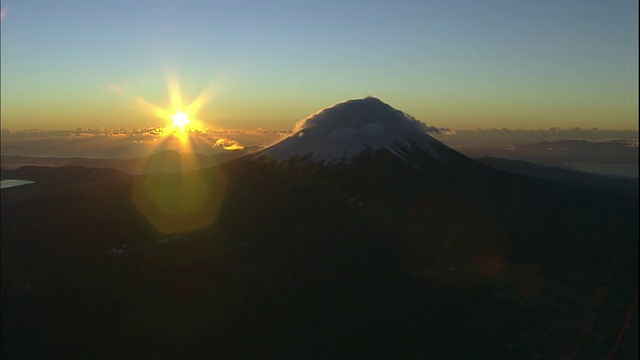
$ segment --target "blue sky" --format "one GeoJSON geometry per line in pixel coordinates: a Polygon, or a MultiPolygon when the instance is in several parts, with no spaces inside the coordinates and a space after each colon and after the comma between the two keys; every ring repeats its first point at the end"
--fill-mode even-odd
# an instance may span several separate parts
{"type": "Polygon", "coordinates": [[[160,126],[165,121],[142,109],[133,99],[139,96],[160,106],[169,107],[165,78],[169,73],[179,79],[181,92],[187,102],[208,87],[215,94],[197,116],[213,128],[287,128],[310,113],[342,100],[372,95],[432,125],[461,129],[498,127],[523,128],[570,127],[637,128],[638,102],[638,1],[251,1],[2,1],[6,13],[2,23],[2,127],[11,128],[139,127],[160,126]],[[109,91],[110,84],[126,90],[126,97],[109,91]]]}

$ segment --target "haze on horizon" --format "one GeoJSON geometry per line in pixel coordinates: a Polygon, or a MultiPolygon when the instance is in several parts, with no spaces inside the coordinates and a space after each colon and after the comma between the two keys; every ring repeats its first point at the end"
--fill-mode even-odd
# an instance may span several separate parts
{"type": "Polygon", "coordinates": [[[565,128],[638,129],[638,2],[634,1],[498,2],[450,1],[351,2],[221,1],[117,1],[87,3],[75,0],[26,2],[13,0],[2,2],[2,129],[144,128],[166,126],[166,122],[140,105],[140,99],[163,108],[170,108],[170,89],[179,92],[185,103],[193,102],[203,91],[210,96],[196,115],[207,127],[234,129],[287,129],[312,112],[347,99],[373,95],[433,126],[455,129],[498,128],[537,129],[555,127],[565,128]]]}

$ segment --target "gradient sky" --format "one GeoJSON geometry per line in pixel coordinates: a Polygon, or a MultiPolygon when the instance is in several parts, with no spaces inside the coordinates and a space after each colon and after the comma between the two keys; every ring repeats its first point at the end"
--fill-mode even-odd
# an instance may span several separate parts
{"type": "Polygon", "coordinates": [[[547,1],[345,1],[244,1],[132,0],[88,1],[13,0],[3,2],[1,69],[2,127],[11,129],[140,128],[165,124],[134,101],[137,96],[165,107],[169,102],[165,79],[169,73],[180,80],[183,98],[188,102],[205,89],[212,89],[214,97],[197,115],[212,128],[241,129],[288,129],[298,120],[319,109],[347,99],[373,95],[431,125],[460,129],[503,127],[531,129],[555,126],[618,129],[638,129],[638,0],[595,1],[587,0],[547,1]]]}

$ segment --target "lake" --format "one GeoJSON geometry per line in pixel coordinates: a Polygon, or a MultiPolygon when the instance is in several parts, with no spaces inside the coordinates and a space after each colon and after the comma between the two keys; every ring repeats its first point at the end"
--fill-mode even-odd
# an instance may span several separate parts
{"type": "Polygon", "coordinates": [[[33,181],[25,180],[11,179],[7,179],[5,180],[1,180],[0,183],[0,189],[10,188],[13,187],[36,183],[33,181]]]}

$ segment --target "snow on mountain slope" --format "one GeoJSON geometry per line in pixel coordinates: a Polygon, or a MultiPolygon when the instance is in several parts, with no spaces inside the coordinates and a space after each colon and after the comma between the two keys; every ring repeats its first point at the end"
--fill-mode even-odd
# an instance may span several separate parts
{"type": "Polygon", "coordinates": [[[324,164],[332,164],[352,161],[364,152],[386,150],[408,162],[412,162],[407,158],[410,153],[419,151],[440,162],[444,161],[443,155],[452,150],[427,134],[428,125],[384,103],[376,98],[368,97],[363,99],[350,100],[324,109],[297,123],[294,134],[286,139],[264,150],[252,155],[253,159],[268,156],[283,160],[297,158],[324,164]]]}

